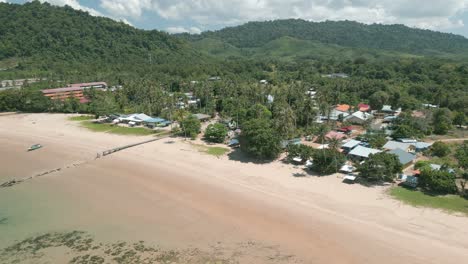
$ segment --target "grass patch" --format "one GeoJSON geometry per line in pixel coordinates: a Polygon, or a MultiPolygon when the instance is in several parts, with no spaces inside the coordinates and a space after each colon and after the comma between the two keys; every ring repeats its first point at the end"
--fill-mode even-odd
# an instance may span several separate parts
{"type": "Polygon", "coordinates": [[[224,155],[230,151],[231,150],[223,147],[213,147],[197,144],[196,144],[190,143],[201,152],[214,156],[219,157],[224,155]]]}
{"type": "Polygon", "coordinates": [[[77,116],[69,117],[68,120],[73,121],[86,121],[94,119],[94,117],[93,116],[85,115],[80,115],[82,116],[77,116]]]}
{"type": "Polygon", "coordinates": [[[438,196],[433,196],[425,194],[422,192],[408,189],[400,187],[390,189],[390,195],[394,198],[408,204],[418,207],[426,207],[440,209],[450,212],[459,212],[464,214],[468,216],[468,200],[456,195],[438,196]]]}
{"type": "Polygon", "coordinates": [[[103,132],[121,135],[122,135],[145,136],[159,134],[160,131],[157,131],[141,127],[133,127],[135,128],[118,126],[117,125],[105,124],[96,123],[89,121],[84,121],[80,124],[84,127],[92,131],[97,132],[103,132]]]}
{"type": "Polygon", "coordinates": [[[226,154],[229,150],[229,149],[221,147],[207,147],[206,153],[210,155],[218,156],[222,156],[226,154]]]}

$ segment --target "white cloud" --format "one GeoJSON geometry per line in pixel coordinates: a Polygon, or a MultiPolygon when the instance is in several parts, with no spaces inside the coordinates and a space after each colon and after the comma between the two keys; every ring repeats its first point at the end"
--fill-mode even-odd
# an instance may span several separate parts
{"type": "Polygon", "coordinates": [[[453,18],[468,9],[468,0],[339,0],[234,0],[230,1],[214,0],[100,0],[102,8],[111,14],[120,17],[126,17],[135,19],[140,18],[144,11],[152,12],[169,21],[177,21],[190,20],[199,25],[233,25],[249,21],[291,18],[299,18],[316,21],[333,20],[354,20],[366,23],[398,23],[422,28],[443,29],[463,26],[463,21],[453,18]]]}
{"type": "Polygon", "coordinates": [[[200,28],[194,27],[187,28],[183,27],[167,27],[165,31],[172,34],[183,33],[189,33],[198,34],[202,32],[202,31],[200,28]]]}

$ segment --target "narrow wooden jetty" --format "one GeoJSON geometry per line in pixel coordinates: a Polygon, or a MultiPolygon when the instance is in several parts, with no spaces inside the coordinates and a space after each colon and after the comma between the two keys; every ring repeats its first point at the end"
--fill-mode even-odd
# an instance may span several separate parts
{"type": "Polygon", "coordinates": [[[152,139],[137,143],[127,145],[114,148],[102,152],[102,156],[106,156],[114,153],[120,151],[137,146],[153,142],[170,137],[169,135],[167,136],[160,137],[153,139],[152,139]]]}

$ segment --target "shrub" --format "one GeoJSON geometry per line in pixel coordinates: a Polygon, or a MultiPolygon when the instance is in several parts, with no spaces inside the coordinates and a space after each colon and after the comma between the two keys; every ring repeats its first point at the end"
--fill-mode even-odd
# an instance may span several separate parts
{"type": "Polygon", "coordinates": [[[214,124],[210,124],[207,128],[204,136],[207,141],[215,143],[223,143],[227,135],[228,131],[225,125],[218,123],[214,124]]]}

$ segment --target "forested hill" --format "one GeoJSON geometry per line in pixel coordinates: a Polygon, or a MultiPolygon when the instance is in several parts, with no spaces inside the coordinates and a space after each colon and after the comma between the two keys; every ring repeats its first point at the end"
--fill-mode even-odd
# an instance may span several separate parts
{"type": "Polygon", "coordinates": [[[111,63],[139,63],[143,62],[164,63],[200,56],[186,42],[163,32],[140,30],[121,22],[117,22],[108,18],[92,16],[85,12],[75,10],[69,7],[58,7],[45,3],[34,1],[23,5],[15,4],[0,3],[0,61],[10,58],[19,58],[27,64],[33,65],[37,68],[41,66],[48,67],[54,63],[65,62],[78,64],[85,62],[89,65],[102,62],[111,63]]]}
{"type": "Polygon", "coordinates": [[[335,22],[331,21],[323,22],[312,22],[295,19],[261,22],[252,22],[239,26],[226,28],[218,31],[210,31],[197,35],[181,34],[179,36],[194,42],[204,39],[216,39],[238,48],[255,48],[263,46],[272,41],[285,37],[290,37],[301,40],[314,41],[325,44],[332,44],[347,47],[368,49],[378,49],[405,53],[418,54],[468,53],[468,39],[458,35],[436,32],[433,31],[410,28],[403,25],[383,25],[379,24],[367,25],[350,21],[343,21],[335,22]]]}

